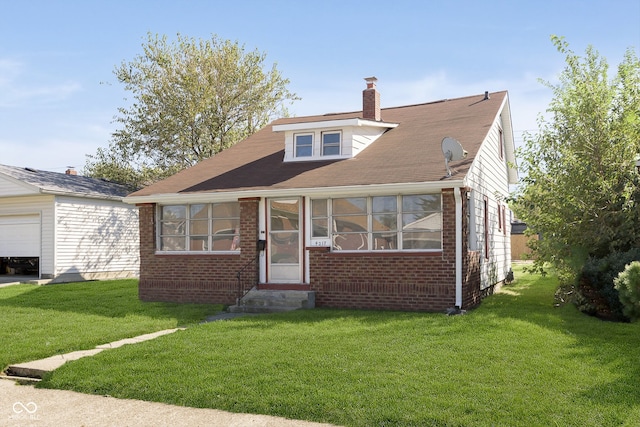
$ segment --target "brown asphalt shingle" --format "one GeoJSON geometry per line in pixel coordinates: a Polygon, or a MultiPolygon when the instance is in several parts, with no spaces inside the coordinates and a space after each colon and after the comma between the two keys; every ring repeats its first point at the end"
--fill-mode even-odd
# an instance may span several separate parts
{"type": "Polygon", "coordinates": [[[382,122],[399,124],[396,128],[391,129],[354,158],[344,160],[293,162],[283,163],[285,143],[283,132],[272,132],[272,126],[286,124],[354,118],[361,118],[362,113],[358,112],[279,119],[234,146],[175,175],[136,192],[130,196],[200,192],[221,192],[241,190],[308,188],[437,181],[443,179],[446,173],[441,148],[441,140],[447,136],[457,139],[468,152],[467,159],[455,163],[453,178],[461,179],[467,172],[498,113],[506,95],[506,91],[491,93],[488,100],[483,99],[485,94],[409,106],[381,109],[382,122]]]}

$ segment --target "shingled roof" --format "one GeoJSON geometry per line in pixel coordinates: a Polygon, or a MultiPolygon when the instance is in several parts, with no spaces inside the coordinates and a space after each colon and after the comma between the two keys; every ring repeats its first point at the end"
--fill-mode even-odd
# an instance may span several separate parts
{"type": "Polygon", "coordinates": [[[278,125],[358,118],[362,118],[362,111],[355,112],[279,119],[234,146],[175,175],[131,194],[132,198],[165,194],[210,193],[283,189],[328,188],[347,186],[429,182],[445,180],[446,172],[441,147],[442,139],[447,136],[457,139],[469,153],[466,159],[455,163],[453,176],[449,180],[460,180],[464,178],[504,103],[507,91],[485,94],[407,106],[381,109],[381,120],[388,123],[398,123],[397,127],[390,129],[372,144],[354,158],[322,161],[283,162],[285,145],[284,133],[272,131],[274,125],[278,125]]]}
{"type": "Polygon", "coordinates": [[[0,164],[0,175],[4,175],[19,181],[32,187],[40,193],[48,194],[69,195],[84,197],[104,199],[113,199],[120,200],[126,196],[129,192],[126,187],[121,185],[99,179],[70,174],[66,174],[41,170],[3,165],[0,164]]]}

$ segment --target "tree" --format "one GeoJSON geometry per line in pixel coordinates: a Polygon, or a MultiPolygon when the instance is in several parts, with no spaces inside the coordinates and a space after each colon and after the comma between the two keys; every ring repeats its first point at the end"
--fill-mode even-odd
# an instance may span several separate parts
{"type": "Polygon", "coordinates": [[[523,176],[519,189],[514,194],[512,207],[516,215],[527,224],[532,233],[541,233],[542,239],[533,243],[535,261],[534,270],[543,271],[544,263],[550,263],[571,276],[579,270],[588,256],[601,257],[613,251],[624,251],[640,243],[640,179],[634,163],[640,154],[640,63],[632,49],[628,49],[614,79],[608,79],[608,63],[590,45],[583,59],[572,52],[562,37],[553,36],[552,41],[558,51],[565,56],[566,64],[557,84],[542,82],[553,91],[553,98],[547,111],[551,118],[538,117],[539,133],[525,136],[525,144],[517,152],[523,176]]]}
{"type": "Polygon", "coordinates": [[[115,121],[123,126],[113,134],[108,149],[99,148],[95,155],[88,156],[84,174],[104,178],[136,188],[171,175],[204,159],[214,155],[247,137],[277,117],[287,115],[286,103],[299,99],[286,88],[290,81],[282,77],[275,64],[268,71],[264,71],[266,55],[257,51],[248,52],[236,42],[221,40],[214,36],[209,40],[197,40],[178,35],[175,42],[169,43],[166,36],[149,35],[143,47],[143,53],[130,62],[124,62],[114,70],[115,77],[133,94],[133,101],[129,106],[119,108],[115,121]]]}

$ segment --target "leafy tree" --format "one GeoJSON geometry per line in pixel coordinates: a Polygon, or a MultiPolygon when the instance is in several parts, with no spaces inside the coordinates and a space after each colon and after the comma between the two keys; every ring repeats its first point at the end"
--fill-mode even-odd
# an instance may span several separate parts
{"type": "Polygon", "coordinates": [[[287,116],[286,104],[299,99],[286,88],[290,81],[282,77],[275,64],[265,72],[265,54],[257,51],[248,52],[236,42],[221,40],[214,36],[209,40],[197,40],[178,35],[175,42],[169,43],[166,36],[149,35],[143,47],[143,53],[130,62],[124,62],[114,70],[115,76],[134,97],[130,106],[118,108],[119,114],[114,120],[123,126],[114,133],[107,149],[100,148],[95,155],[89,155],[84,171],[86,175],[106,178],[135,188],[169,176],[225,149],[250,135],[278,116],[287,116]]]}
{"type": "Polygon", "coordinates": [[[573,53],[562,37],[553,36],[552,41],[559,53],[565,56],[566,64],[557,84],[542,82],[553,91],[553,98],[548,109],[549,119],[538,116],[539,133],[525,135],[525,144],[517,153],[524,177],[513,198],[513,208],[516,215],[528,225],[531,233],[540,233],[543,239],[533,242],[534,269],[542,271],[545,263],[550,263],[571,277],[580,269],[588,256],[601,257],[613,251],[625,251],[640,243],[639,193],[640,179],[634,163],[640,154],[640,63],[632,49],[628,49],[615,77],[609,80],[607,62],[592,47],[588,47],[584,58],[573,53]]]}

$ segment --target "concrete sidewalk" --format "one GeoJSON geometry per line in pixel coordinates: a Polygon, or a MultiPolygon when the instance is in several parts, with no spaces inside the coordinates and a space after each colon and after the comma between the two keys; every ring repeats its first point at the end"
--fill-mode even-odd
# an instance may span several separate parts
{"type": "MultiPolygon", "coordinates": [[[[143,335],[98,346],[94,349],[53,356],[45,359],[13,365],[7,370],[11,376],[0,377],[0,426],[73,426],[95,427],[118,426],[152,427],[167,426],[190,426],[302,427],[331,426],[329,425],[262,415],[240,414],[211,409],[190,408],[153,402],[125,399],[118,399],[106,396],[90,395],[64,390],[38,389],[30,385],[20,385],[16,382],[37,381],[45,373],[56,369],[68,361],[90,356],[111,348],[116,348],[126,344],[134,344],[178,331],[185,328],[176,328],[143,335]]],[[[206,319],[206,321],[228,320],[245,314],[220,313],[206,319]]]]}
{"type": "Polygon", "coordinates": [[[37,389],[32,386],[21,386],[12,381],[0,380],[0,426],[20,427],[25,426],[105,427],[110,426],[160,427],[165,426],[180,426],[269,427],[316,427],[329,425],[262,415],[240,414],[211,409],[191,408],[165,404],[85,394],[61,390],[37,389]]]}

